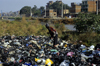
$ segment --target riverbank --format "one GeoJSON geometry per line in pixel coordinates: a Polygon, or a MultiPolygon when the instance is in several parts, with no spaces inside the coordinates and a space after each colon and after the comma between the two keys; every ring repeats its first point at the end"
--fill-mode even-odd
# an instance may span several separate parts
{"type": "MultiPolygon", "coordinates": [[[[27,35],[34,35],[37,36],[37,35],[46,35],[46,36],[50,36],[47,34],[48,30],[46,29],[45,25],[44,25],[45,23],[47,23],[47,22],[44,22],[44,24],[41,24],[41,22],[39,20],[31,20],[31,21],[30,20],[28,22],[24,16],[22,19],[19,20],[16,20],[16,21],[9,21],[8,20],[6,21],[6,20],[2,20],[0,21],[0,36],[5,36],[5,35],[13,35],[13,34],[17,36],[27,36],[27,35]]],[[[65,40],[69,40],[70,39],[74,44],[75,42],[80,40],[83,41],[84,44],[87,45],[97,44],[97,43],[100,43],[99,39],[100,39],[100,34],[98,34],[94,32],[79,33],[74,31],[76,29],[74,29],[74,25],[68,24],[66,25],[62,23],[50,23],[48,22],[50,24],[50,26],[54,27],[58,31],[58,37],[65,40]],[[67,31],[67,32],[66,32],[67,31]]]]}

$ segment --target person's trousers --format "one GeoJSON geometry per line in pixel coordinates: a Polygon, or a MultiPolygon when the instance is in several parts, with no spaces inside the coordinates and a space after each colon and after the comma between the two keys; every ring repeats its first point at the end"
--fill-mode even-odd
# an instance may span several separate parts
{"type": "Polygon", "coordinates": [[[56,36],[54,37],[53,48],[56,44],[57,46],[58,38],[58,34],[56,34],[56,36]]]}

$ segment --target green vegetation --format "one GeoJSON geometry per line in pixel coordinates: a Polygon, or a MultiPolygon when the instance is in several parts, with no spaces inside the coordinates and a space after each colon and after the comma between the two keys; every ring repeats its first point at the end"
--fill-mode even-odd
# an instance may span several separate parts
{"type": "Polygon", "coordinates": [[[32,12],[32,15],[35,16],[41,16],[43,11],[44,11],[44,7],[42,6],[39,8],[38,9],[36,5],[35,4],[33,8],[32,8],[29,6],[25,6],[20,10],[20,14],[25,14],[25,16],[30,16],[30,12],[32,12]]]}
{"type": "Polygon", "coordinates": [[[77,32],[78,39],[76,40],[82,40],[84,44],[88,46],[94,44],[100,43],[99,38],[100,40],[100,33],[99,35],[100,31],[100,16],[98,15],[93,14],[89,13],[85,13],[83,14],[79,14],[79,16],[74,20],[76,29],[78,33],[77,32]]]}
{"type": "Polygon", "coordinates": [[[18,17],[14,19],[16,20],[14,21],[18,21],[23,19],[19,17],[18,17]]]}
{"type": "MultiPolygon", "coordinates": [[[[35,4],[33,8],[32,8],[29,6],[25,6],[21,8],[20,13],[21,14],[25,14],[26,16],[30,16],[30,12],[32,12],[32,15],[35,17],[39,16],[43,16],[43,14],[45,10],[43,9],[46,8],[42,6],[39,8],[38,9],[36,5],[35,4]]],[[[62,5],[60,2],[54,2],[54,3],[48,6],[49,7],[45,9],[55,9],[53,10],[57,11],[58,16],[60,13],[61,15],[62,5]]],[[[63,4],[63,9],[70,9],[70,8],[67,4],[63,4]]]]}
{"type": "MultiPolygon", "coordinates": [[[[40,21],[36,19],[37,20],[35,20],[27,21],[27,18],[29,20],[30,18],[23,17],[21,18],[16,18],[15,21],[10,21],[6,20],[8,21],[4,20],[1,20],[0,23],[0,36],[7,35],[5,34],[13,35],[13,34],[17,36],[21,36],[32,35],[44,35],[48,36],[47,31],[48,33],[48,31],[45,26],[46,25],[41,25],[40,21]]],[[[64,29],[65,31],[65,27],[62,26],[65,24],[60,24],[56,29],[55,26],[51,26],[53,27],[59,32],[59,36],[60,38],[64,29]]]]}
{"type": "Polygon", "coordinates": [[[78,32],[90,32],[91,31],[100,32],[100,16],[93,14],[89,13],[91,14],[87,13],[83,13],[85,14],[79,14],[79,16],[75,19],[74,23],[75,21],[75,26],[78,32]]]}
{"type": "MultiPolygon", "coordinates": [[[[93,45],[91,44],[96,45],[98,43],[100,43],[99,38],[100,40],[100,16],[94,15],[95,14],[91,14],[87,13],[89,14],[81,14],[76,18],[74,20],[72,19],[68,20],[64,20],[64,22],[70,21],[70,23],[74,23],[76,28],[77,32],[71,32],[65,28],[65,26],[63,22],[61,21],[63,20],[56,21],[52,21],[54,22],[50,23],[50,27],[51,26],[57,30],[58,32],[59,39],[60,38],[66,40],[71,40],[71,43],[77,44],[78,43],[76,42],[81,40],[83,44],[87,45],[88,46],[93,45]],[[66,32],[67,31],[69,32],[66,32]]],[[[41,25],[40,21],[37,19],[35,17],[34,21],[33,18],[29,17],[30,18],[26,17],[28,18],[25,17],[21,17],[23,18],[16,18],[15,21],[12,21],[0,20],[0,36],[7,35],[5,34],[13,35],[13,34],[17,36],[21,36],[32,35],[43,35],[50,36],[47,33],[48,31],[45,26],[46,25],[41,25]]],[[[49,19],[46,19],[47,23],[49,19]]]]}
{"type": "Polygon", "coordinates": [[[30,12],[31,8],[30,6],[25,6],[20,10],[20,14],[26,14],[26,16],[30,16],[30,12]]]}

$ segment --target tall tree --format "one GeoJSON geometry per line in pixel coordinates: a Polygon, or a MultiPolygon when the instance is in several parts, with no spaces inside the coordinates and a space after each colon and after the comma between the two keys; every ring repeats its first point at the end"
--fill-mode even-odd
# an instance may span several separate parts
{"type": "Polygon", "coordinates": [[[71,7],[66,4],[64,4],[63,7],[63,9],[71,9],[69,8],[71,7]]]}
{"type": "Polygon", "coordinates": [[[41,13],[42,16],[43,12],[45,9],[44,8],[46,7],[41,6],[39,9],[41,13]]]}
{"type": "Polygon", "coordinates": [[[44,7],[42,5],[39,9],[43,11],[44,9],[44,7]]]}
{"type": "Polygon", "coordinates": [[[25,6],[20,10],[20,14],[25,14],[26,16],[30,16],[30,11],[31,7],[29,6],[25,6]]]}
{"type": "Polygon", "coordinates": [[[33,8],[32,7],[32,12],[34,16],[40,16],[41,12],[40,11],[35,4],[33,8]]]}
{"type": "Polygon", "coordinates": [[[33,9],[37,9],[37,7],[38,6],[34,5],[33,9]]]}
{"type": "Polygon", "coordinates": [[[35,4],[34,7],[32,9],[32,13],[35,13],[37,9],[37,6],[35,4]]]}

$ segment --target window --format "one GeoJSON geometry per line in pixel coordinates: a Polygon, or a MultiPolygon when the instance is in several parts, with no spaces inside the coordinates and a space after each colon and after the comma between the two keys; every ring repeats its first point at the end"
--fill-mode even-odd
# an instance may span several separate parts
{"type": "Polygon", "coordinates": [[[85,4],[87,4],[87,1],[85,1],[85,4]]]}
{"type": "Polygon", "coordinates": [[[83,5],[87,4],[87,1],[83,1],[83,3],[82,1],[83,5]]]}

